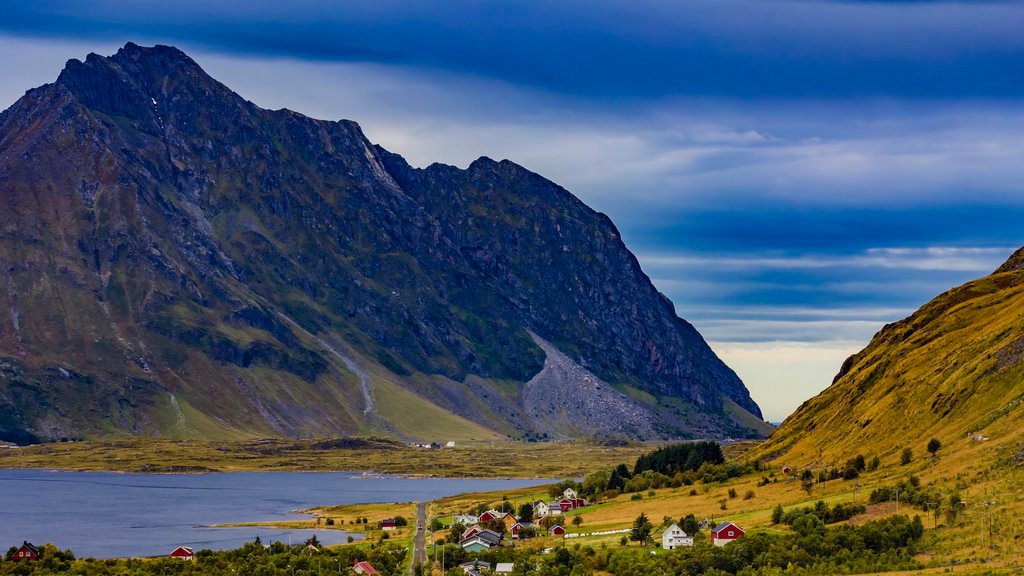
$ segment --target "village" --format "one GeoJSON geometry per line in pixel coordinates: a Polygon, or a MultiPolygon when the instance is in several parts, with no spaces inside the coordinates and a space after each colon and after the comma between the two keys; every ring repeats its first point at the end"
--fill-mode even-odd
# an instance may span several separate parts
{"type": "MultiPolygon", "coordinates": [[[[755,462],[726,461],[719,445],[701,442],[664,446],[641,455],[632,467],[622,464],[556,483],[454,495],[429,501],[340,505],[302,510],[313,518],[278,528],[339,530],[348,535],[348,544],[324,546],[315,536],[300,544],[262,543],[258,536],[238,550],[213,551],[180,544],[161,557],[122,560],[141,563],[151,573],[202,574],[225,564],[249,567],[231,574],[251,574],[256,567],[274,566],[269,573],[302,576],[327,573],[396,576],[482,576],[490,574],[533,574],[571,576],[567,569],[576,566],[587,569],[579,574],[641,574],[625,568],[632,563],[657,562],[681,563],[697,567],[732,566],[755,557],[770,566],[786,565],[795,559],[805,564],[832,561],[833,553],[819,544],[825,540],[848,551],[869,547],[842,557],[842,562],[863,567],[917,566],[911,554],[924,529],[922,518],[896,514],[910,507],[925,509],[940,497],[911,474],[898,484],[883,484],[891,476],[877,458],[860,455],[815,471],[782,465],[772,471],[755,462]],[[871,477],[877,487],[860,497],[862,475],[871,477]],[[816,550],[817,556],[792,556],[802,548],[816,550]]],[[[51,544],[37,546],[27,541],[8,550],[0,574],[47,574],[48,570],[12,570],[11,565],[48,563],[54,573],[105,574],[101,566],[113,560],[77,559],[68,551],[61,551],[51,544]]],[[[934,466],[940,445],[935,442],[922,466],[934,466]]],[[[945,512],[948,523],[957,522],[958,507],[945,512]]],[[[233,526],[266,528],[275,524],[265,522],[233,526]]],[[[904,470],[916,460],[891,464],[904,470]]]]}

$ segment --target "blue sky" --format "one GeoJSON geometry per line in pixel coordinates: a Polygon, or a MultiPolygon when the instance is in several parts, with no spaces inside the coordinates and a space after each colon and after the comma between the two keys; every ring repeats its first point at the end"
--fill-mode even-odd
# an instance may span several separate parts
{"type": "Polygon", "coordinates": [[[122,1],[54,1],[6,4],[0,27],[0,106],[7,107],[27,89],[54,79],[67,58],[112,53],[125,42],[174,44],[188,52],[215,77],[263,107],[287,107],[318,118],[358,120],[371,139],[423,166],[435,161],[464,166],[480,155],[514,160],[561,184],[592,206],[610,215],[654,282],[743,378],[769,419],[780,420],[801,402],[829,384],[844,357],[861,348],[884,323],[898,320],[944,289],[992,271],[1024,238],[1024,3],[1008,2],[714,0],[703,2],[296,2],[188,1],[155,5],[122,1]]]}

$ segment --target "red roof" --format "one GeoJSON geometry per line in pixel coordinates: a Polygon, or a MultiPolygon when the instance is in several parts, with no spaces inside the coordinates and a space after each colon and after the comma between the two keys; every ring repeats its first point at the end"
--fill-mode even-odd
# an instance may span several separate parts
{"type": "Polygon", "coordinates": [[[380,574],[369,562],[363,561],[356,561],[353,568],[357,573],[373,575],[380,574]]]}
{"type": "Polygon", "coordinates": [[[181,558],[189,558],[193,557],[193,549],[189,547],[184,546],[180,546],[170,553],[170,557],[181,558]]]}
{"type": "Polygon", "coordinates": [[[18,549],[13,558],[14,561],[32,561],[40,559],[40,553],[38,548],[24,540],[23,546],[18,549]]]}
{"type": "Polygon", "coordinates": [[[711,532],[712,538],[723,539],[734,539],[742,536],[746,533],[732,522],[723,522],[714,528],[711,532]]]}

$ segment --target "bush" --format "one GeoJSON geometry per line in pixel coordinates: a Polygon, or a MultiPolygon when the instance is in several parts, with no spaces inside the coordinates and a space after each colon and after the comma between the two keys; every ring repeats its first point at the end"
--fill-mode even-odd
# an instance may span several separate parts
{"type": "Polygon", "coordinates": [[[906,465],[912,462],[913,454],[911,447],[906,447],[902,452],[900,461],[902,465],[906,465]]]}
{"type": "Polygon", "coordinates": [[[728,491],[728,498],[733,499],[737,497],[737,492],[734,488],[730,488],[728,491]]]}
{"type": "Polygon", "coordinates": [[[743,499],[746,500],[750,500],[754,498],[756,493],[752,490],[748,490],[744,495],[743,499]]]}

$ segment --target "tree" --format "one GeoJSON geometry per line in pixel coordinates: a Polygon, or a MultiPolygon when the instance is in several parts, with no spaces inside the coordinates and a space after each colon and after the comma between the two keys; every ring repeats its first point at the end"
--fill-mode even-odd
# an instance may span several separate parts
{"type": "Polygon", "coordinates": [[[780,503],[773,510],[771,518],[773,524],[781,524],[784,514],[784,510],[780,503]]]}
{"type": "Polygon", "coordinates": [[[586,476],[583,482],[583,493],[587,495],[595,495],[607,489],[610,478],[609,472],[604,470],[598,470],[586,476]]]}
{"type": "Polygon", "coordinates": [[[572,523],[578,530],[579,526],[583,523],[583,521],[582,517],[578,514],[573,517],[572,523]]]}
{"type": "Polygon", "coordinates": [[[529,503],[523,503],[519,508],[518,512],[520,522],[525,523],[531,523],[533,520],[534,512],[533,505],[529,503]]]}
{"type": "Polygon", "coordinates": [[[824,526],[823,522],[814,514],[802,514],[792,524],[793,530],[802,536],[808,536],[812,534],[823,530],[824,526]]]}
{"type": "Polygon", "coordinates": [[[901,465],[905,465],[909,464],[912,460],[913,456],[913,452],[911,448],[907,447],[902,451],[901,458],[901,465]]]}
{"type": "Polygon", "coordinates": [[[876,455],[872,457],[872,458],[869,464],[868,470],[872,472],[877,470],[880,465],[880,458],[876,455]]]}
{"type": "Polygon", "coordinates": [[[650,538],[653,528],[652,524],[644,513],[641,513],[634,521],[630,534],[630,539],[639,543],[644,546],[650,538]]]}
{"type": "Polygon", "coordinates": [[[685,516],[687,517],[680,519],[680,528],[689,535],[693,535],[699,531],[699,523],[694,515],[692,513],[685,516]]]}
{"type": "Polygon", "coordinates": [[[863,472],[866,468],[866,464],[864,456],[862,454],[858,454],[853,460],[852,465],[858,472],[863,472]]]}
{"type": "Polygon", "coordinates": [[[940,441],[936,438],[932,438],[927,445],[927,451],[931,454],[933,458],[935,457],[937,452],[941,449],[942,445],[940,441]]]}
{"type": "Polygon", "coordinates": [[[449,532],[449,536],[448,540],[452,542],[460,542],[462,533],[466,530],[466,526],[460,522],[456,522],[451,525],[449,532]]]}
{"type": "Polygon", "coordinates": [[[625,479],[620,473],[618,469],[615,469],[611,474],[608,481],[606,489],[609,490],[623,490],[625,487],[625,479]]]}
{"type": "Polygon", "coordinates": [[[802,481],[802,487],[807,493],[809,497],[813,491],[814,485],[814,481],[811,479],[807,479],[802,481]]]}

